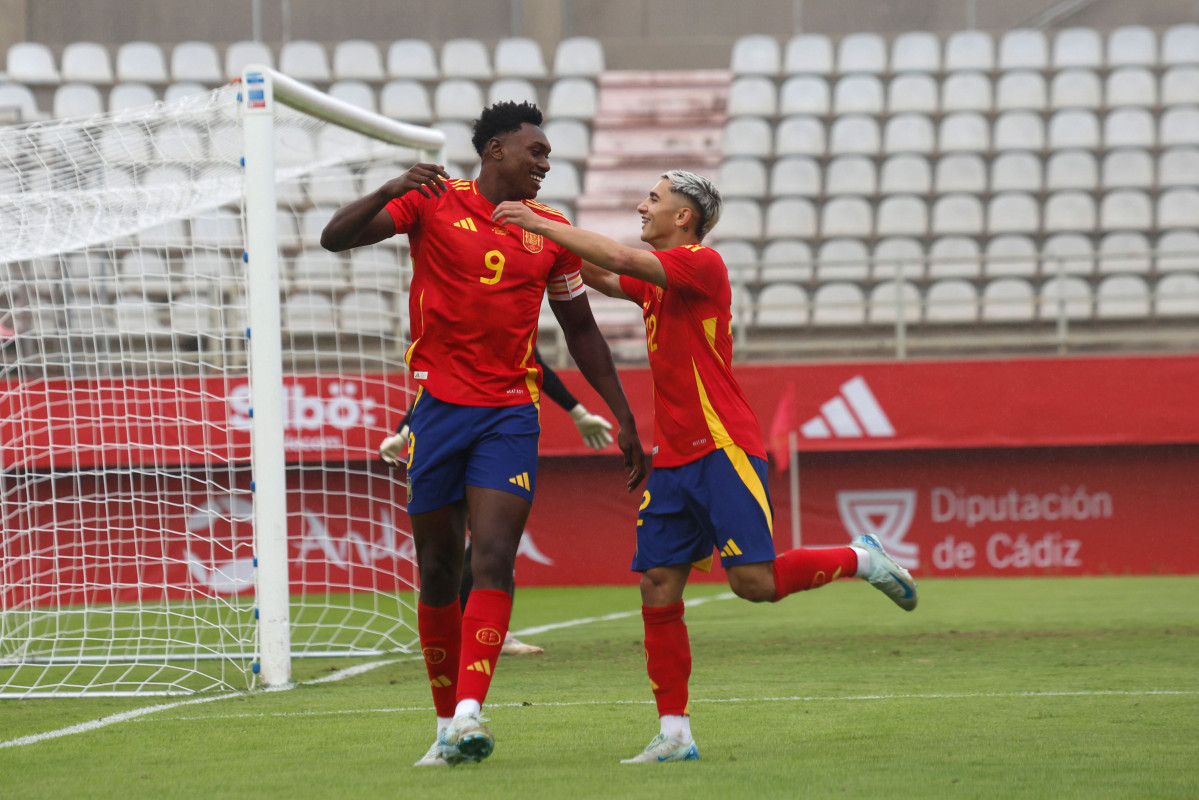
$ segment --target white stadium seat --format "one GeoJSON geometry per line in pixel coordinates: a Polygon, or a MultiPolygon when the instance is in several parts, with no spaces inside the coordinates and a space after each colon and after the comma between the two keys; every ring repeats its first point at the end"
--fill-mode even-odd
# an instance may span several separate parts
{"type": "Polygon", "coordinates": [[[1103,143],[1106,148],[1131,147],[1152,148],[1156,143],[1155,121],[1151,112],[1141,108],[1121,108],[1110,112],[1103,121],[1103,143]]]}
{"type": "Polygon", "coordinates": [[[881,138],[877,121],[871,117],[860,115],[850,115],[836,118],[830,127],[829,136],[829,152],[833,155],[851,154],[874,155],[880,150],[881,138]]]}
{"type": "Polygon", "coordinates": [[[958,279],[946,279],[932,283],[925,297],[925,321],[934,324],[955,324],[976,322],[978,315],[978,296],[975,288],[969,281],[958,279]]]}
{"type": "Polygon", "coordinates": [[[823,285],[816,289],[812,299],[812,324],[819,326],[839,326],[860,325],[865,322],[866,313],[864,293],[860,287],[852,283],[838,282],[823,285]]]}
{"type": "Polygon", "coordinates": [[[1030,194],[1019,192],[1004,192],[993,196],[988,202],[987,221],[987,231],[992,234],[1016,233],[1031,234],[1038,232],[1040,228],[1040,216],[1036,199],[1030,194]]]}
{"type": "Polygon", "coordinates": [[[871,276],[874,280],[893,281],[897,272],[904,278],[921,279],[925,272],[925,252],[919,241],[909,237],[889,237],[879,241],[874,250],[871,276]]]}
{"type": "Polygon", "coordinates": [[[1043,187],[1042,161],[1033,153],[1021,151],[1000,152],[991,163],[990,191],[995,192],[1011,191],[1026,192],[1039,192],[1043,187]]]}
{"type": "Polygon", "coordinates": [[[830,195],[873,195],[877,190],[877,178],[873,160],[862,156],[839,156],[831,161],[826,170],[825,194],[830,195]]]}
{"type": "Polygon", "coordinates": [[[1053,153],[1046,162],[1045,179],[1045,188],[1050,191],[1069,189],[1094,190],[1098,184],[1099,170],[1095,156],[1090,152],[1082,150],[1061,150],[1053,153]]]}
{"type": "Polygon", "coordinates": [[[262,42],[245,40],[232,43],[226,48],[224,61],[225,75],[226,80],[233,80],[241,77],[245,67],[251,64],[257,64],[273,68],[274,64],[273,54],[269,46],[262,42]]]}
{"type": "Polygon", "coordinates": [[[779,75],[781,64],[781,55],[779,41],[772,36],[757,34],[740,36],[733,44],[731,56],[730,68],[734,76],[751,75],[773,77],[779,75]]]}
{"type": "Polygon", "coordinates": [[[104,109],[104,101],[98,88],[92,84],[80,83],[66,83],[60,85],[55,89],[52,107],[52,116],[56,118],[65,118],[86,117],[101,113],[104,109]]]}
{"type": "Polygon", "coordinates": [[[478,162],[479,156],[475,150],[472,140],[473,134],[470,126],[465,122],[458,120],[445,120],[434,123],[432,127],[443,132],[446,136],[445,154],[448,159],[459,164],[472,166],[478,162]]]}
{"type": "Polygon", "coordinates": [[[1152,29],[1141,25],[1128,25],[1114,29],[1108,36],[1106,62],[1109,69],[1128,66],[1141,67],[1154,67],[1157,63],[1157,37],[1152,29]]]}
{"type": "Polygon", "coordinates": [[[789,39],[785,47],[783,69],[785,75],[802,74],[828,75],[833,72],[834,51],[831,39],[821,34],[799,34],[789,39]]]}
{"type": "Polygon", "coordinates": [[[157,94],[148,84],[137,82],[118,83],[110,92],[108,104],[109,110],[114,112],[134,108],[140,108],[154,104],[159,99],[157,94]]]}
{"type": "Polygon", "coordinates": [[[344,334],[368,336],[383,336],[395,333],[403,318],[397,307],[394,296],[373,291],[352,291],[343,296],[337,305],[338,329],[344,334]]]}
{"type": "Polygon", "coordinates": [[[928,276],[932,279],[955,277],[978,278],[982,272],[980,247],[976,238],[961,236],[947,236],[938,239],[930,246],[928,257],[928,276]]]}
{"type": "Polygon", "coordinates": [[[992,280],[984,287],[981,299],[982,320],[992,322],[1029,322],[1035,318],[1036,310],[1035,292],[1032,284],[1021,278],[1009,277],[992,280]]]}
{"type": "MultiPolygon", "coordinates": [[[[68,44],[63,48],[61,66],[61,79],[65,82],[81,82],[105,85],[113,83],[114,75],[108,50],[101,43],[81,41],[68,44]]],[[[10,76],[9,80],[16,80],[10,76]]]]}
{"type": "Polygon", "coordinates": [[[831,93],[828,81],[822,77],[810,75],[795,75],[784,80],[779,92],[778,112],[782,117],[798,114],[806,114],[822,116],[828,113],[831,107],[831,93]]]}
{"type": "Polygon", "coordinates": [[[210,42],[196,41],[186,41],[178,44],[173,48],[171,56],[171,73],[173,81],[192,81],[212,85],[220,84],[223,80],[223,74],[216,49],[210,42]]]}
{"type": "Polygon", "coordinates": [[[591,120],[595,115],[598,108],[598,92],[595,84],[591,79],[576,77],[567,77],[555,81],[550,88],[546,109],[547,116],[552,119],[567,117],[576,119],[591,120]]]}
{"type": "Polygon", "coordinates": [[[333,78],[324,46],[318,42],[307,40],[293,40],[283,43],[279,55],[279,70],[290,77],[303,81],[309,81],[328,84],[333,78]]]}
{"type": "Polygon", "coordinates": [[[556,48],[553,69],[554,78],[571,77],[597,78],[605,69],[605,58],[602,45],[597,38],[585,36],[576,36],[563,39],[556,48]]]}
{"type": "Polygon", "coordinates": [[[1185,105],[1199,105],[1199,66],[1182,66],[1171,68],[1164,73],[1161,80],[1161,103],[1166,106],[1185,105]]]}
{"type": "Polygon", "coordinates": [[[201,247],[232,249],[242,249],[245,245],[240,216],[237,212],[224,208],[221,208],[199,213],[192,221],[192,242],[201,247]]]}
{"type": "Polygon", "coordinates": [[[1100,127],[1098,119],[1093,112],[1082,110],[1064,110],[1053,113],[1048,122],[1048,144],[1051,149],[1060,149],[1073,147],[1094,149],[1100,146],[1100,127]]]}
{"type": "Polygon", "coordinates": [[[981,201],[977,196],[963,193],[943,195],[935,201],[932,211],[932,235],[955,234],[977,235],[983,233],[984,213],[981,201]]]}
{"type": "Polygon", "coordinates": [[[1150,244],[1147,236],[1142,233],[1125,231],[1108,234],[1102,238],[1098,250],[1097,266],[1100,274],[1111,273],[1134,273],[1145,274],[1149,273],[1152,261],[1150,244]]]}
{"type": "Polygon", "coordinates": [[[56,65],[53,53],[47,45],[37,42],[18,42],[11,45],[7,51],[6,68],[6,80],[28,85],[56,85],[63,79],[56,65]]]}
{"type": "Polygon", "coordinates": [[[1143,277],[1132,275],[1114,275],[1103,279],[1096,290],[1096,314],[1098,318],[1136,319],[1149,317],[1150,308],[1150,293],[1148,285],[1143,277]]]}
{"type": "Polygon", "coordinates": [[[1094,198],[1090,194],[1077,191],[1062,191],[1049,196],[1045,203],[1043,225],[1046,232],[1089,232],[1094,230],[1096,222],[1096,211],[1094,198]]]}
{"type": "Polygon", "coordinates": [[[162,98],[164,102],[175,102],[183,98],[191,96],[210,93],[211,89],[199,83],[191,81],[181,81],[169,84],[163,91],[162,98]]]}
{"type": "Polygon", "coordinates": [[[152,42],[138,41],[123,44],[119,47],[116,57],[116,80],[123,82],[142,82],[152,84],[163,84],[168,82],[168,76],[165,57],[160,46],[152,42]]]}
{"type": "Polygon", "coordinates": [[[965,70],[976,70],[989,73],[995,66],[994,56],[995,49],[993,36],[985,31],[970,30],[956,32],[950,35],[946,41],[945,48],[944,67],[946,72],[965,70]]]}
{"type": "Polygon", "coordinates": [[[360,198],[363,193],[356,177],[350,169],[343,165],[330,165],[317,169],[307,176],[306,181],[308,199],[315,204],[329,204],[339,206],[360,198]]]}
{"type": "Polygon", "coordinates": [[[1193,188],[1173,188],[1162,192],[1158,197],[1157,216],[1158,228],[1167,229],[1194,228],[1199,217],[1199,189],[1193,188]]]}
{"type": "Polygon", "coordinates": [[[484,105],[484,94],[479,84],[472,80],[451,78],[441,81],[434,91],[434,114],[440,120],[456,120],[471,121],[477,118],[484,105]]]}
{"type": "Polygon", "coordinates": [[[898,155],[887,157],[880,170],[879,189],[882,194],[899,194],[908,193],[923,194],[932,190],[932,170],[927,158],[917,155],[898,155]]]}
{"type": "Polygon", "coordinates": [[[553,165],[542,182],[538,197],[543,200],[554,201],[572,201],[578,198],[582,193],[582,180],[577,166],[568,161],[562,160],[553,165]]]}
{"type": "Polygon", "coordinates": [[[397,79],[388,82],[382,87],[379,97],[380,112],[385,116],[413,123],[420,124],[431,122],[434,118],[432,103],[428,91],[424,85],[414,80],[397,79]]]}
{"type": "Polygon", "coordinates": [[[1000,76],[996,84],[995,105],[997,111],[1022,110],[1041,111],[1048,103],[1048,93],[1044,76],[1037,72],[1022,70],[1005,73],[1000,76]]]}
{"type": "Polygon", "coordinates": [[[914,112],[932,114],[940,110],[937,81],[930,75],[919,73],[909,73],[896,76],[889,83],[887,89],[887,112],[892,113],[914,112]]]}
{"type": "Polygon", "coordinates": [[[894,324],[899,317],[901,307],[904,320],[909,323],[917,323],[921,315],[921,298],[915,284],[905,281],[899,284],[898,292],[894,281],[886,281],[875,286],[871,291],[867,304],[868,316],[867,321],[871,324],[894,324]]]}
{"type": "Polygon", "coordinates": [[[1048,278],[1041,286],[1038,296],[1038,317],[1042,320],[1053,320],[1063,317],[1072,320],[1081,320],[1090,319],[1093,315],[1093,300],[1090,286],[1085,279],[1075,276],[1055,277],[1048,278]]]}
{"type": "MultiPolygon", "coordinates": [[[[803,115],[784,118],[779,124],[776,133],[775,151],[778,156],[797,155],[822,156],[826,151],[826,137],[824,125],[817,117],[803,115]]],[[[729,140],[728,128],[726,128],[726,154],[729,140]]],[[[765,120],[760,123],[766,125],[765,120]]]]}
{"type": "Polygon", "coordinates": [[[374,91],[371,86],[362,80],[352,79],[345,79],[336,81],[328,87],[327,92],[330,96],[356,107],[372,112],[377,112],[377,102],[374,91]]]}
{"type": "Polygon", "coordinates": [[[758,328],[787,328],[803,326],[808,323],[809,313],[809,305],[807,293],[799,285],[790,283],[776,283],[766,285],[759,294],[756,301],[757,309],[755,323],[758,328]]]}
{"type": "Polygon", "coordinates": [[[435,52],[431,44],[425,40],[408,38],[392,42],[388,47],[386,68],[388,77],[395,79],[407,79],[421,81],[433,81],[440,77],[435,52]]]}
{"type": "Polygon", "coordinates": [[[1050,85],[1050,105],[1052,109],[1077,108],[1098,109],[1103,103],[1102,83],[1097,72],[1089,69],[1072,68],[1060,71],[1053,78],[1050,85]]]}
{"type": "Polygon", "coordinates": [[[992,86],[989,78],[981,72],[956,72],[947,76],[942,85],[941,107],[947,112],[968,111],[989,112],[992,107],[992,86]]]}
{"type": "Polygon", "coordinates": [[[1136,106],[1152,107],[1157,104],[1158,95],[1156,78],[1152,72],[1147,69],[1138,67],[1126,67],[1112,71],[1108,76],[1105,85],[1104,103],[1107,107],[1136,106]]]}
{"type": "Polygon", "coordinates": [[[1177,147],[1163,151],[1159,158],[1157,170],[1157,184],[1162,187],[1183,186],[1194,186],[1199,185],[1199,148],[1191,147],[1177,147]]]}
{"type": "Polygon", "coordinates": [[[728,270],[731,283],[753,283],[757,281],[758,267],[758,255],[756,247],[750,242],[738,240],[726,240],[719,243],[715,248],[719,253],[728,270]]]}
{"type": "Polygon", "coordinates": [[[1005,276],[1018,276],[1031,277],[1036,274],[1038,262],[1037,246],[1031,238],[1023,235],[1008,234],[992,237],[988,240],[984,256],[983,272],[986,277],[1005,276]]]}
{"type": "Polygon", "coordinates": [[[1048,43],[1045,35],[1041,30],[1025,29],[1014,29],[1006,32],[1000,42],[998,64],[998,68],[1003,71],[1018,69],[1045,70],[1048,65],[1048,43]]]}
{"type": "Polygon", "coordinates": [[[298,334],[330,334],[336,331],[336,317],[333,302],[327,295],[315,292],[297,292],[288,296],[283,306],[282,327],[285,333],[298,334]]]}
{"type": "Polygon", "coordinates": [[[772,80],[759,76],[748,76],[735,79],[728,89],[727,112],[730,116],[752,115],[766,117],[774,117],[778,112],[777,91],[772,80]]]}
{"type": "Polygon", "coordinates": [[[1152,188],[1154,184],[1154,162],[1151,154],[1145,150],[1130,148],[1122,148],[1108,153],[1103,160],[1101,181],[1103,189],[1124,188],[1152,188]]]}
{"type": "MultiPolygon", "coordinates": [[[[765,218],[765,234],[768,239],[785,238],[810,238],[816,235],[816,212],[812,202],[804,198],[786,197],[774,200],[767,206],[765,218]]],[[[724,222],[722,214],[722,226],[724,222]]]]}
{"type": "Polygon", "coordinates": [[[506,37],[497,43],[495,51],[495,70],[498,77],[505,77],[532,80],[545,80],[549,74],[540,44],[534,39],[523,37],[506,37]]]}
{"type": "Polygon", "coordinates": [[[811,249],[807,242],[797,239],[773,239],[766,244],[761,254],[761,279],[762,283],[781,282],[801,282],[810,281],[813,277],[813,258],[811,249]]]}
{"type": "Polygon", "coordinates": [[[375,82],[382,82],[385,76],[382,56],[374,42],[362,39],[348,39],[337,43],[333,52],[333,76],[337,81],[350,79],[375,82]]]}
{"type": "Polygon", "coordinates": [[[478,39],[462,37],[448,40],[442,46],[440,60],[442,73],[445,78],[458,78],[476,80],[490,80],[493,76],[490,56],[484,43],[478,39]]]}
{"type": "Polygon", "coordinates": [[[919,237],[926,234],[928,226],[928,210],[925,201],[919,197],[895,195],[883,199],[879,204],[877,215],[876,231],[878,236],[908,236],[919,237]]]}
{"type": "Polygon", "coordinates": [[[1053,58],[1052,65],[1054,69],[1084,68],[1097,69],[1103,66],[1103,48],[1101,36],[1096,29],[1083,27],[1075,27],[1061,30],[1056,34],[1053,44],[1053,58]]]}
{"type": "Polygon", "coordinates": [[[993,145],[996,151],[1015,150],[1039,151],[1045,147],[1045,134],[1041,115],[1031,111],[1015,110],[1002,113],[995,119],[993,145]]]}
{"type": "Polygon", "coordinates": [[[1043,270],[1044,274],[1069,274],[1090,275],[1094,272],[1095,252],[1090,236],[1076,233],[1058,233],[1048,237],[1041,246],[1044,257],[1043,270]]]}
{"type": "Polygon", "coordinates": [[[869,254],[865,243],[858,239],[840,238],[828,240],[821,246],[817,256],[816,267],[816,278],[819,283],[826,283],[832,281],[865,281],[870,273],[869,254]]]}
{"type": "Polygon", "coordinates": [[[1199,106],[1181,106],[1166,109],[1160,119],[1159,142],[1162,147],[1169,147],[1179,145],[1199,145],[1199,106]]]}
{"type": "Polygon", "coordinates": [[[1184,273],[1165,276],[1159,280],[1155,289],[1155,309],[1158,317],[1199,317],[1199,275],[1184,273]]]}
{"type": "Polygon", "coordinates": [[[548,121],[543,125],[543,129],[552,147],[552,158],[576,162],[583,162],[591,155],[590,132],[587,126],[581,121],[572,119],[561,119],[548,121]]]}
{"type": "Polygon", "coordinates": [[[1199,24],[1180,24],[1168,28],[1162,36],[1161,61],[1165,67],[1183,64],[1199,64],[1199,24]]]}
{"type": "MultiPolygon", "coordinates": [[[[767,171],[764,163],[760,159],[745,157],[734,157],[723,161],[718,172],[717,181],[722,197],[762,198],[766,196],[768,184],[767,171]]],[[[554,155],[557,149],[555,145],[554,155]]]]}
{"type": "Polygon", "coordinates": [[[1191,230],[1176,230],[1164,233],[1157,241],[1158,258],[1157,265],[1159,272],[1185,271],[1199,272],[1199,231],[1191,230]]]}
{"type": "Polygon", "coordinates": [[[932,73],[940,72],[941,67],[941,46],[938,37],[929,31],[912,31],[898,35],[892,43],[891,73],[915,72],[932,73]]]}
{"type": "Polygon", "coordinates": [[[821,210],[821,235],[825,237],[869,237],[873,231],[873,213],[870,203],[863,199],[855,197],[836,197],[825,203],[821,210]]]}
{"type": "Polygon", "coordinates": [[[1153,228],[1153,212],[1152,201],[1147,193],[1131,189],[1120,189],[1106,194],[1102,199],[1099,212],[1099,228],[1103,231],[1127,230],[1136,231],[1147,231],[1153,228]]]}
{"type": "Polygon", "coordinates": [[[723,151],[726,156],[750,156],[764,158],[773,155],[773,128],[766,120],[755,117],[731,119],[725,126],[722,137],[723,151]]]}
{"type": "Polygon", "coordinates": [[[714,228],[711,235],[721,239],[735,239],[758,240],[762,238],[763,227],[762,210],[760,204],[755,201],[740,199],[732,199],[725,202],[719,225],[714,228]]]}
{"type": "Polygon", "coordinates": [[[986,152],[990,146],[989,126],[984,116],[974,112],[958,112],[945,115],[941,120],[938,139],[939,150],[943,153],[958,152],[986,152]]]}
{"type": "Polygon", "coordinates": [[[837,69],[840,74],[861,73],[883,74],[886,70],[887,64],[886,43],[880,35],[872,33],[853,33],[842,38],[838,46],[837,69]]]}
{"type": "Polygon", "coordinates": [[[822,194],[823,174],[819,164],[812,158],[800,156],[789,156],[777,160],[771,167],[769,192],[772,197],[797,196],[814,197],[822,194]]]}
{"type": "Polygon", "coordinates": [[[883,85],[880,79],[873,75],[854,74],[840,78],[834,86],[833,101],[834,114],[881,114],[885,106],[883,85]]]}
{"type": "Polygon", "coordinates": [[[291,287],[295,290],[309,292],[330,292],[343,289],[348,285],[346,269],[346,265],[341,256],[318,247],[304,250],[298,254],[292,262],[290,273],[291,287]]]}
{"type": "Polygon", "coordinates": [[[498,102],[509,101],[517,103],[527,103],[539,105],[538,91],[529,80],[523,78],[509,77],[498,79],[491,84],[487,93],[487,104],[491,105],[498,102]]]}
{"type": "Polygon", "coordinates": [[[903,113],[891,117],[887,120],[884,132],[884,141],[883,150],[885,154],[913,153],[930,154],[936,149],[936,135],[932,120],[923,114],[903,113]]]}

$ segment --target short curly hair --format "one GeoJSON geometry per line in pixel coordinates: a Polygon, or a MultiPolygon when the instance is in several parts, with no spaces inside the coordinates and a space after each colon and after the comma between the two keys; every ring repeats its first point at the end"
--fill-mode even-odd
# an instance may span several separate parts
{"type": "Polygon", "coordinates": [[[481,157],[488,141],[498,136],[519,130],[522,125],[526,123],[540,127],[544,119],[541,110],[534,104],[526,102],[518,103],[511,101],[502,101],[484,109],[479,118],[473,122],[472,145],[481,157]]]}

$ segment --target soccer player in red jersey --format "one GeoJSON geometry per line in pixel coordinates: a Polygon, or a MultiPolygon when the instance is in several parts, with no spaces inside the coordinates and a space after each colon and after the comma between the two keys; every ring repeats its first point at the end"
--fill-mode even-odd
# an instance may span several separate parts
{"type": "Polygon", "coordinates": [[[532,104],[504,102],[485,109],[474,125],[473,143],[482,160],[478,180],[452,179],[440,165],[418,164],[370,194],[339,209],[322,232],[322,246],[334,251],[369,245],[399,233],[408,233],[414,265],[410,294],[411,341],[405,360],[419,387],[409,423],[408,504],[420,576],[418,627],[438,720],[438,738],[417,766],[451,764],[486,759],[495,743],[480,714],[510,621],[514,559],[530,510],[536,480],[541,374],[533,357],[542,298],[546,292],[576,364],[610,409],[618,426],[616,441],[624,456],[629,492],[645,478],[645,462],[634,421],[606,343],[596,325],[585,295],[578,256],[539,235],[491,221],[496,204],[511,200],[538,216],[568,225],[561,213],[534,200],[549,165],[550,145],[541,129],[542,113],[532,104]],[[467,518],[472,530],[474,587],[464,611],[457,603],[467,518]]]}
{"type": "Polygon", "coordinates": [[[710,180],[678,169],[665,173],[638,207],[642,222],[641,239],[651,245],[652,251],[625,246],[595,233],[559,224],[512,202],[497,205],[493,218],[562,244],[583,258],[585,281],[604,294],[636,302],[642,307],[655,395],[655,446],[652,470],[639,513],[633,570],[639,571],[647,667],[660,717],[660,731],[641,754],[623,763],[696,760],[700,754],[691,734],[688,701],[691,656],[682,595],[692,567],[709,570],[714,549],[718,551],[733,592],[753,602],[776,601],[795,592],[817,588],[841,577],[864,577],[907,611],[917,606],[916,586],[908,571],[895,562],[873,536],[857,537],[849,547],[818,549],[799,548],[775,556],[772,534],[772,510],[768,494],[766,453],[758,423],[732,371],[731,292],[727,269],[719,254],[701,243],[722,212],[720,195],[710,180]]]}

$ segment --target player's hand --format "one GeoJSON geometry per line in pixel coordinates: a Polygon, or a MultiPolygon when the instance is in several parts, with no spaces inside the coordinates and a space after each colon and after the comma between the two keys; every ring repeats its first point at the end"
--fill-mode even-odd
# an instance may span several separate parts
{"type": "Polygon", "coordinates": [[[543,233],[538,228],[543,219],[525,204],[517,201],[506,201],[497,205],[492,215],[493,221],[500,225],[511,224],[533,233],[543,233]]]}
{"type": "Polygon", "coordinates": [[[627,489],[629,493],[633,493],[646,476],[647,469],[645,455],[638,435],[635,426],[621,426],[617,435],[617,443],[624,457],[624,465],[628,476],[627,489]]]}
{"type": "Polygon", "coordinates": [[[384,462],[393,467],[400,465],[406,461],[404,450],[408,448],[409,426],[404,424],[397,433],[384,439],[379,448],[379,455],[384,462]]]}
{"type": "Polygon", "coordinates": [[[424,163],[418,163],[400,176],[387,182],[382,188],[384,192],[392,197],[397,198],[413,190],[417,191],[425,197],[440,197],[448,190],[444,180],[450,177],[444,166],[424,163]]]}
{"type": "Polygon", "coordinates": [[[601,450],[612,444],[613,438],[609,432],[612,428],[612,424],[602,417],[591,413],[579,402],[569,413],[579,430],[587,446],[594,450],[601,450]]]}

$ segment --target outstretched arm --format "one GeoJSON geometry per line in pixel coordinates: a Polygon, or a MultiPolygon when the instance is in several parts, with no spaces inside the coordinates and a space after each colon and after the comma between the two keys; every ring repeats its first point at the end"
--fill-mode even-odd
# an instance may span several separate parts
{"type": "Polygon", "coordinates": [[[493,213],[493,220],[500,224],[513,224],[530,232],[540,234],[576,253],[586,261],[618,275],[629,275],[664,288],[667,284],[666,272],[658,258],[651,252],[627,246],[599,234],[542,217],[521,202],[507,201],[498,205],[493,213]]]}
{"type": "Polygon", "coordinates": [[[376,243],[395,234],[395,223],[385,207],[390,201],[415,189],[426,197],[441,196],[447,189],[443,179],[450,178],[443,166],[422,163],[416,165],[400,176],[389,181],[377,190],[342,207],[333,215],[322,232],[321,244],[325,249],[336,252],[376,243]]]}

